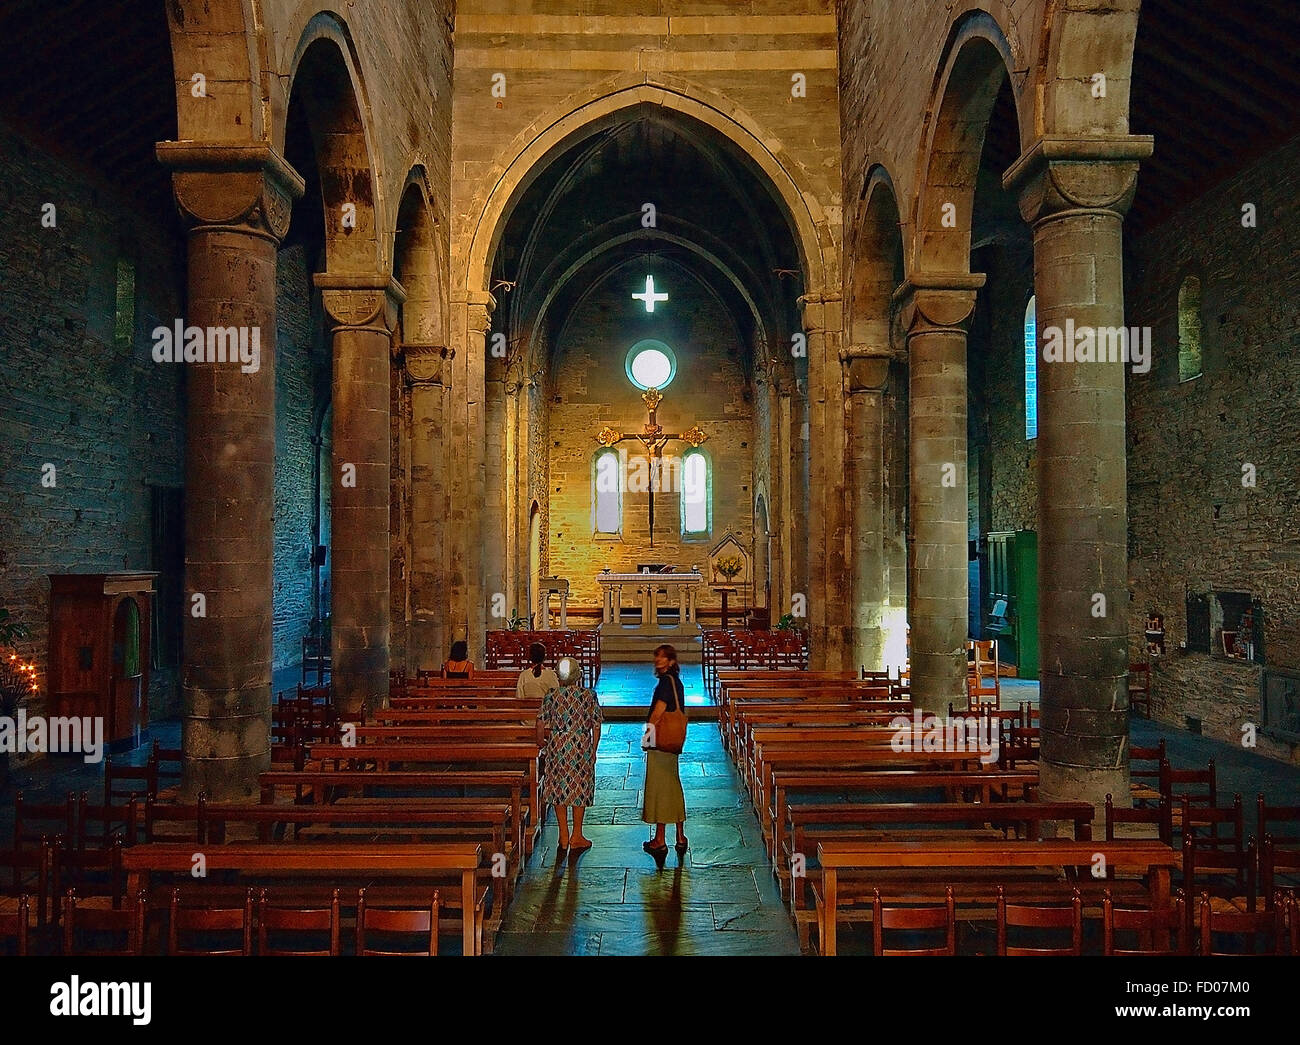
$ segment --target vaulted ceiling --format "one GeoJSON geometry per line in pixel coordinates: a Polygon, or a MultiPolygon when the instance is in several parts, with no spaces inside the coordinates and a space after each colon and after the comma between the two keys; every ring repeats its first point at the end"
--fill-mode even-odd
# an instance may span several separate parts
{"type": "Polygon", "coordinates": [[[544,323],[550,344],[584,295],[611,273],[637,261],[637,268],[682,268],[707,285],[733,316],[742,343],[748,343],[757,323],[769,339],[784,335],[797,322],[796,299],[803,290],[798,257],[788,221],[772,192],[719,134],[707,127],[652,105],[628,111],[618,122],[577,143],[551,161],[514,206],[494,261],[493,282],[500,317],[504,309],[512,341],[529,340],[534,323],[544,323]]]}

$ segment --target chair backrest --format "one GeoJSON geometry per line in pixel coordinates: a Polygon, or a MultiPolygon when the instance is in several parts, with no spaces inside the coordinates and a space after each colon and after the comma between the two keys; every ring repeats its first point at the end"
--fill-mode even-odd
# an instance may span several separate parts
{"type": "Polygon", "coordinates": [[[1078,956],[1082,954],[1082,900],[1078,889],[1074,890],[1069,905],[1034,906],[1018,904],[1008,904],[1005,899],[1003,887],[999,886],[996,905],[997,951],[998,956],[1078,956]],[[1008,928],[1022,928],[1036,930],[1070,930],[1070,944],[1064,947],[1030,946],[1011,946],[1008,942],[1008,928]]]}
{"type": "Polygon", "coordinates": [[[89,907],[79,903],[75,889],[69,889],[63,901],[63,956],[114,956],[139,955],[143,953],[144,929],[147,910],[147,900],[143,892],[119,908],[89,907]],[[124,940],[123,945],[97,946],[82,937],[102,937],[108,935],[124,940]]]}
{"type": "Polygon", "coordinates": [[[1136,688],[1149,691],[1150,685],[1150,665],[1146,663],[1131,663],[1128,670],[1129,676],[1129,686],[1131,690],[1136,688]]]}
{"type": "Polygon", "coordinates": [[[109,761],[105,763],[104,794],[106,804],[123,804],[132,797],[157,797],[158,789],[158,762],[156,753],[152,752],[143,766],[122,765],[109,761]]]}
{"type": "Polygon", "coordinates": [[[340,910],[339,891],[334,889],[330,906],[326,908],[307,908],[272,906],[264,889],[260,893],[258,907],[258,951],[260,955],[336,956],[340,954],[340,910]],[[328,933],[329,941],[328,949],[315,949],[299,950],[272,946],[271,933],[316,934],[328,933]]]}
{"type": "Polygon", "coordinates": [[[168,937],[168,954],[173,955],[194,955],[215,956],[252,955],[253,910],[254,898],[252,889],[247,890],[243,907],[215,908],[182,905],[181,889],[177,888],[172,891],[169,910],[168,937]],[[237,932],[241,934],[241,945],[236,948],[193,947],[183,946],[184,938],[192,933],[204,935],[218,933],[229,935],[237,932]]]}
{"type": "Polygon", "coordinates": [[[61,836],[71,845],[75,839],[76,829],[76,805],[74,792],[69,792],[63,803],[33,803],[25,798],[20,790],[15,796],[14,805],[13,848],[20,851],[27,847],[39,844],[43,838],[61,836]]]}
{"type": "Polygon", "coordinates": [[[1211,807],[1217,805],[1217,796],[1215,763],[1212,759],[1205,770],[1194,770],[1174,769],[1166,758],[1160,765],[1160,791],[1173,805],[1184,797],[1189,798],[1194,806],[1211,807]]]}
{"type": "Polygon", "coordinates": [[[25,956],[29,950],[30,897],[25,892],[18,897],[16,909],[11,912],[0,913],[0,943],[12,939],[15,956],[25,956]]]}
{"type": "Polygon", "coordinates": [[[1156,808],[1142,807],[1115,807],[1112,794],[1107,794],[1105,802],[1105,836],[1107,841],[1116,841],[1116,826],[1122,824],[1141,824],[1154,826],[1157,838],[1166,844],[1172,844],[1172,810],[1169,801],[1162,796],[1156,808]]]}
{"type": "Polygon", "coordinates": [[[1103,954],[1110,956],[1147,955],[1184,955],[1189,953],[1184,899],[1180,891],[1173,899],[1170,908],[1163,910],[1118,908],[1114,904],[1110,891],[1106,890],[1102,904],[1103,938],[1103,954]],[[1122,949],[1118,946],[1117,933],[1138,933],[1140,946],[1133,949],[1122,949]],[[1167,934],[1170,940],[1169,947],[1157,947],[1154,938],[1156,933],[1167,934]]]}
{"type": "Polygon", "coordinates": [[[1296,883],[1300,881],[1300,845],[1292,840],[1290,845],[1279,846],[1272,835],[1265,835],[1259,854],[1259,888],[1267,906],[1272,907],[1277,901],[1277,896],[1294,897],[1297,889],[1296,883]],[[1278,880],[1279,874],[1285,876],[1286,884],[1279,885],[1278,880]]]}
{"type": "Polygon", "coordinates": [[[1215,911],[1209,893],[1203,893],[1200,898],[1200,926],[1199,953],[1204,956],[1218,955],[1265,954],[1281,955],[1286,953],[1286,932],[1283,919],[1284,911],[1282,907],[1260,912],[1215,911]],[[1237,950],[1215,950],[1215,935],[1232,936],[1244,941],[1244,948],[1237,950]]]}
{"type": "Polygon", "coordinates": [[[1183,863],[1184,887],[1189,896],[1205,893],[1218,897],[1245,900],[1250,911],[1256,908],[1256,845],[1253,836],[1243,849],[1215,846],[1197,838],[1193,832],[1185,832],[1183,840],[1183,863]]]}
{"type": "Polygon", "coordinates": [[[1267,804],[1264,793],[1259,793],[1257,797],[1257,829],[1260,837],[1270,834],[1277,843],[1300,843],[1300,806],[1275,806],[1267,804]]]}
{"type": "Polygon", "coordinates": [[[356,920],[356,956],[437,956],[439,910],[440,900],[438,892],[434,893],[427,908],[407,909],[373,908],[367,904],[364,888],[359,892],[356,920]],[[378,949],[367,945],[367,932],[384,934],[389,937],[400,936],[409,938],[411,943],[420,945],[418,949],[413,948],[397,950],[378,949]]]}
{"type": "Polygon", "coordinates": [[[956,955],[956,930],[955,905],[952,886],[946,888],[946,898],[943,906],[915,907],[885,907],[879,890],[874,890],[872,923],[875,955],[882,956],[956,955]],[[944,931],[944,944],[936,947],[893,949],[884,947],[884,932],[892,930],[911,931],[944,931]]]}
{"type": "Polygon", "coordinates": [[[1129,751],[1130,771],[1130,777],[1158,780],[1160,773],[1159,767],[1161,763],[1167,761],[1167,741],[1162,737],[1156,747],[1149,747],[1131,746],[1129,751]]]}
{"type": "Polygon", "coordinates": [[[137,819],[137,799],[133,796],[125,804],[93,804],[89,802],[87,793],[83,791],[77,799],[75,847],[80,851],[89,848],[108,849],[115,840],[123,840],[127,846],[135,844],[135,827],[137,819]]]}

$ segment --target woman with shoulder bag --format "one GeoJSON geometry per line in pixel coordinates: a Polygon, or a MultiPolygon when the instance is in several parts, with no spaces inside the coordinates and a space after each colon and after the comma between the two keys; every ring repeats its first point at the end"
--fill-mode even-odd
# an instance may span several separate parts
{"type": "Polygon", "coordinates": [[[642,821],[656,825],[654,836],[642,845],[645,851],[656,856],[666,855],[668,848],[665,836],[666,823],[673,822],[676,826],[676,849],[680,855],[686,852],[689,843],[684,831],[686,807],[678,770],[678,760],[686,738],[687,717],[676,652],[673,646],[664,644],[655,649],[655,669],[659,679],[648,716],[643,745],[646,749],[646,772],[642,821]]]}

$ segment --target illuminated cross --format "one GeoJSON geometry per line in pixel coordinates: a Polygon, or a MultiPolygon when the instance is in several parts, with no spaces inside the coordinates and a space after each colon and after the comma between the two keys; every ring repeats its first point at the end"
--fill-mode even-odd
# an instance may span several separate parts
{"type": "Polygon", "coordinates": [[[683,433],[665,433],[657,420],[657,408],[664,398],[657,388],[651,387],[642,394],[648,413],[648,419],[641,434],[626,435],[606,425],[596,437],[603,446],[610,447],[626,440],[635,440],[641,443],[645,450],[651,478],[648,488],[648,523],[650,546],[654,547],[654,494],[661,472],[662,451],[669,441],[683,441],[697,448],[708,438],[697,423],[683,433]]]}
{"type": "Polygon", "coordinates": [[[667,301],[669,296],[665,293],[659,294],[654,291],[653,276],[649,274],[646,279],[646,288],[645,292],[640,294],[636,293],[631,295],[633,299],[643,300],[645,303],[646,311],[650,313],[654,313],[654,306],[656,301],[667,301]]]}

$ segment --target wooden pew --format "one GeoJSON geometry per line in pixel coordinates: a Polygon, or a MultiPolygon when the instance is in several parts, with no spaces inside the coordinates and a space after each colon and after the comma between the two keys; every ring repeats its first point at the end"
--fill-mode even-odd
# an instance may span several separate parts
{"type": "Polygon", "coordinates": [[[367,721],[379,725],[449,725],[483,723],[520,723],[535,724],[538,710],[534,708],[486,707],[481,708],[439,707],[435,706],[426,708],[386,708],[367,715],[367,721]]]}
{"type": "Polygon", "coordinates": [[[524,856],[531,854],[541,827],[537,810],[531,803],[532,790],[529,775],[521,770],[425,770],[421,771],[317,770],[299,771],[268,771],[259,775],[262,804],[273,804],[278,792],[289,790],[293,802],[300,804],[307,800],[317,805],[332,804],[349,792],[359,792],[362,797],[382,789],[420,792],[418,801],[438,798],[432,793],[439,790],[475,788],[501,793],[510,799],[512,822],[526,827],[523,838],[524,856]]]}
{"type": "Polygon", "coordinates": [[[1013,771],[955,772],[939,770],[795,770],[775,769],[770,780],[770,805],[760,812],[760,820],[764,825],[764,837],[772,839],[769,851],[774,861],[781,851],[784,827],[791,797],[810,792],[831,791],[844,795],[887,794],[942,791],[949,802],[966,790],[978,791],[981,803],[992,804],[995,798],[1001,801],[1033,800],[1038,784],[1038,771],[1013,771]]]}
{"type": "MultiPolygon", "coordinates": [[[[1014,875],[989,873],[1009,869],[1041,876],[1092,867],[1099,853],[1108,867],[1149,876],[1151,908],[1162,911],[1169,907],[1171,871],[1178,863],[1177,854],[1165,843],[1143,840],[1120,842],[1054,840],[1034,842],[823,842],[819,844],[820,881],[813,880],[821,954],[837,954],[837,926],[842,905],[869,897],[871,888],[890,888],[891,899],[902,891],[907,899],[925,895],[976,872],[975,891],[966,890],[966,896],[990,894],[997,878],[1014,880],[1014,875]]],[[[1091,880],[1091,875],[1066,883],[1080,889],[1091,880]]],[[[1113,886],[1114,882],[1098,881],[1096,888],[1113,886]]]]}
{"type": "MultiPolygon", "coordinates": [[[[285,879],[323,878],[336,889],[354,882],[372,888],[371,883],[377,878],[405,880],[427,895],[430,880],[452,881],[459,890],[458,897],[450,890],[440,890],[444,905],[455,906],[457,898],[462,910],[462,941],[465,955],[482,954],[481,924],[475,916],[477,906],[477,877],[483,849],[478,843],[457,843],[383,845],[325,844],[302,846],[251,843],[208,847],[203,852],[208,873],[227,870],[239,874],[242,885],[285,879]]],[[[124,853],[128,895],[136,896],[150,884],[155,875],[191,875],[195,846],[175,843],[151,843],[133,847],[124,853]]]]}
{"type": "Polygon", "coordinates": [[[751,757],[752,751],[749,741],[749,732],[754,726],[888,725],[897,717],[905,717],[911,714],[910,705],[901,707],[894,704],[872,701],[859,704],[834,704],[760,701],[743,701],[733,705],[730,730],[725,740],[728,753],[736,760],[751,757]]]}
{"type": "Polygon", "coordinates": [[[420,725],[403,723],[396,725],[360,725],[353,727],[352,734],[361,748],[374,744],[411,743],[489,743],[536,742],[536,720],[529,723],[487,723],[420,725]]]}
{"type": "MultiPolygon", "coordinates": [[[[782,888],[798,918],[806,899],[802,886],[792,878],[790,871],[795,854],[803,855],[805,868],[811,863],[820,841],[851,841],[921,839],[927,835],[963,829],[991,828],[1000,834],[1010,828],[1028,841],[1039,841],[1043,822],[1071,822],[1074,840],[1091,840],[1095,808],[1086,802],[1015,802],[982,804],[945,802],[939,803],[812,803],[788,806],[780,860],[775,869],[782,888]]],[[[801,940],[806,927],[800,926],[801,940]]]]}
{"type": "Polygon", "coordinates": [[[833,684],[789,684],[778,687],[748,688],[733,688],[726,699],[720,700],[718,707],[720,733],[725,737],[731,728],[732,707],[739,702],[772,702],[784,704],[819,703],[828,704],[881,702],[888,705],[886,710],[901,706],[902,700],[895,703],[896,699],[889,690],[866,683],[837,683],[833,684]]]}

